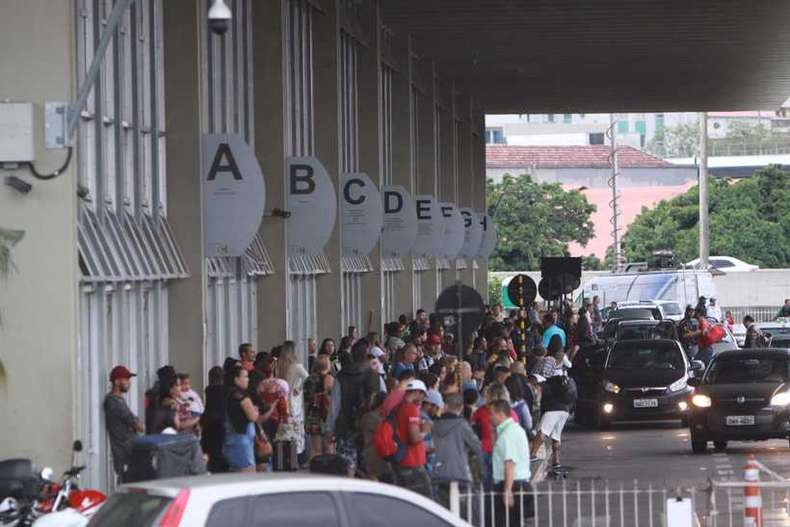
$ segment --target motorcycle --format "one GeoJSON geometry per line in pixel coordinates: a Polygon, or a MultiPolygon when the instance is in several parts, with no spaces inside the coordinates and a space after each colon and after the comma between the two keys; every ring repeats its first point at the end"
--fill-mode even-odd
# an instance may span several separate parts
{"type": "Polygon", "coordinates": [[[82,465],[77,465],[77,456],[82,450],[82,441],[76,440],[73,446],[73,452],[72,467],[63,474],[59,483],[51,480],[52,471],[46,474],[42,470],[42,477],[46,476],[47,483],[44,490],[43,498],[39,501],[38,512],[43,515],[33,523],[33,527],[80,527],[86,525],[91,517],[108,497],[98,490],[90,489],[81,489],[78,485],[81,473],[86,467],[82,465]]]}

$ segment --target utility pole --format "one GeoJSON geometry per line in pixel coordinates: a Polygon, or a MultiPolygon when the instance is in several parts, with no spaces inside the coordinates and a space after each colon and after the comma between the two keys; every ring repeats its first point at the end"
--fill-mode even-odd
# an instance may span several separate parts
{"type": "Polygon", "coordinates": [[[709,213],[708,178],[707,167],[708,163],[707,140],[707,112],[701,112],[699,117],[700,133],[700,146],[699,153],[700,157],[699,166],[699,268],[704,269],[708,269],[709,265],[710,245],[709,234],[709,213]]]}
{"type": "Polygon", "coordinates": [[[613,112],[610,116],[610,125],[607,134],[609,135],[611,151],[610,156],[610,162],[612,169],[612,174],[608,182],[612,190],[612,198],[610,202],[612,231],[612,245],[613,259],[612,272],[618,272],[623,262],[619,228],[619,205],[618,201],[619,197],[617,186],[617,180],[619,173],[619,168],[616,141],[616,129],[615,131],[616,122],[613,112]]]}

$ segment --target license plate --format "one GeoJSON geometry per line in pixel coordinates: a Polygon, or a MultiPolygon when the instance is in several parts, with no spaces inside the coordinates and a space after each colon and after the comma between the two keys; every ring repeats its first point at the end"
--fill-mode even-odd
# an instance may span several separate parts
{"type": "Polygon", "coordinates": [[[636,399],[632,402],[635,408],[658,408],[658,399],[636,399]]]}
{"type": "Polygon", "coordinates": [[[748,416],[726,416],[726,426],[747,426],[755,424],[755,417],[750,415],[748,416]]]}

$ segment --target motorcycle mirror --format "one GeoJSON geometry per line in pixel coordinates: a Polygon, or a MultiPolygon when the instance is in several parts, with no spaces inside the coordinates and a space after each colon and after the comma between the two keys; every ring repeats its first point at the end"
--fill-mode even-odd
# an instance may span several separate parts
{"type": "Polygon", "coordinates": [[[40,475],[43,480],[50,481],[54,473],[54,470],[50,467],[46,467],[41,471],[40,475]]]}
{"type": "Polygon", "coordinates": [[[75,440],[73,444],[73,451],[76,452],[80,452],[83,450],[83,446],[81,441],[79,440],[75,440]]]}

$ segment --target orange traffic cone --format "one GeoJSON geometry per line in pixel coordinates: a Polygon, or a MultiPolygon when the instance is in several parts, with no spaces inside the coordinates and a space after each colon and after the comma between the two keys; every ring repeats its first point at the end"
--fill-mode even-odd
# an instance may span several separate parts
{"type": "Polygon", "coordinates": [[[744,478],[746,483],[744,487],[744,499],[745,503],[744,514],[744,527],[762,527],[761,514],[762,505],[760,489],[755,483],[759,482],[759,469],[755,459],[754,455],[750,455],[744,471],[744,478]]]}

